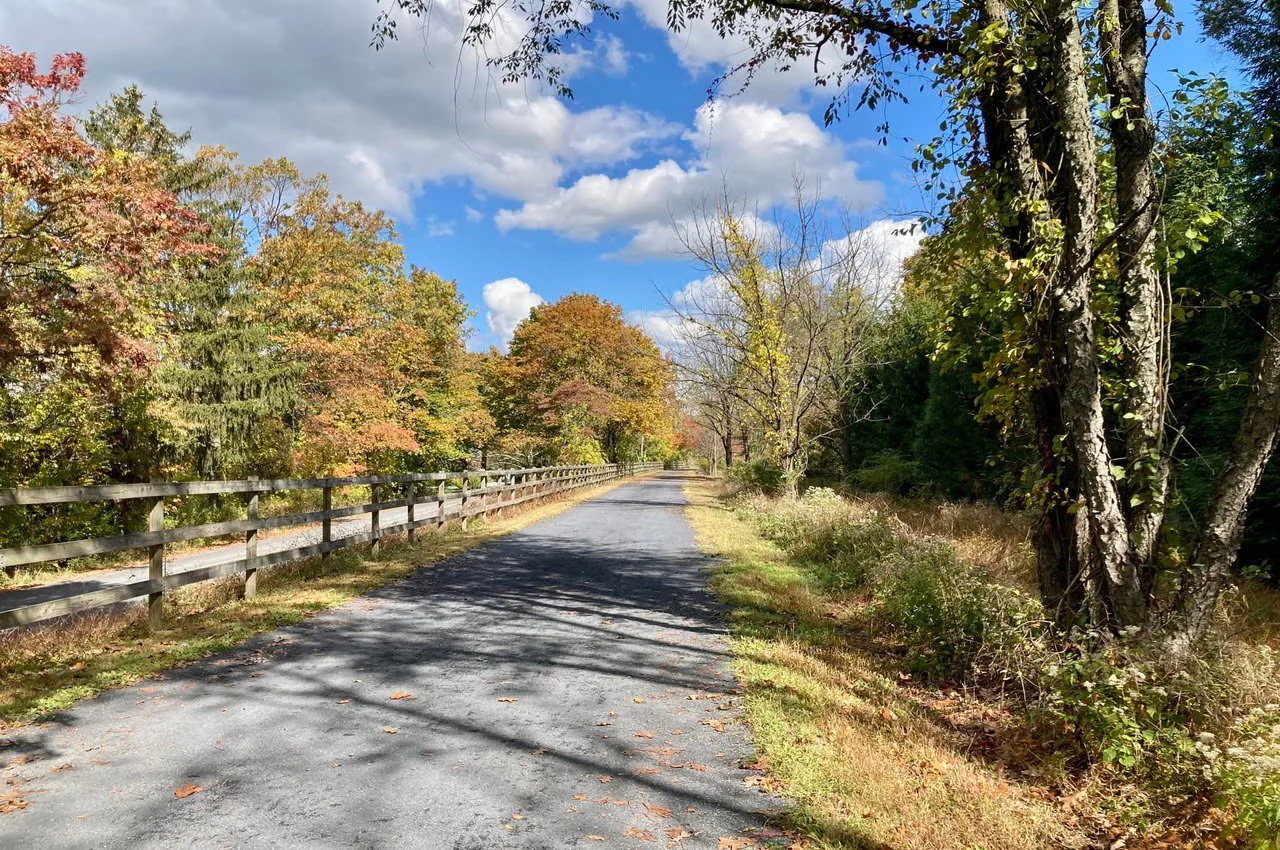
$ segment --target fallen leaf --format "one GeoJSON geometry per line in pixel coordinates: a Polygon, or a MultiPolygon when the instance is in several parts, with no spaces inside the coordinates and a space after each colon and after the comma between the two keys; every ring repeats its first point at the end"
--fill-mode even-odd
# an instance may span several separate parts
{"type": "Polygon", "coordinates": [[[633,702],[638,703],[645,703],[646,701],[645,699],[640,697],[635,697],[637,698],[633,698],[633,702]]]}
{"type": "Polygon", "coordinates": [[[589,799],[587,795],[582,793],[578,793],[573,795],[573,799],[576,801],[585,801],[589,799]]]}
{"type": "Polygon", "coordinates": [[[668,818],[671,814],[671,809],[654,804],[645,804],[646,810],[658,817],[663,818],[668,818]]]}
{"type": "MultiPolygon", "coordinates": [[[[336,700],[336,704],[342,705],[350,703],[352,701],[349,699],[341,699],[337,701],[336,700]]],[[[227,711],[224,708],[223,711],[227,711]]]]}
{"type": "Polygon", "coordinates": [[[204,791],[204,788],[194,785],[187,785],[174,789],[174,796],[179,799],[183,799],[204,791]]]}
{"type": "Polygon", "coordinates": [[[605,840],[604,836],[592,834],[589,834],[585,836],[588,840],[599,841],[603,841],[605,840]]]}
{"type": "Polygon", "coordinates": [[[417,698],[412,693],[405,691],[399,691],[394,693],[390,697],[391,700],[412,700],[417,698]]]}
{"type": "Polygon", "coordinates": [[[883,720],[889,721],[893,721],[896,717],[893,711],[886,707],[881,709],[880,715],[883,720]]]}
{"type": "Polygon", "coordinates": [[[699,722],[703,725],[708,726],[718,733],[723,733],[725,730],[725,721],[716,719],[705,719],[699,722]]]}
{"type": "Polygon", "coordinates": [[[89,763],[94,766],[104,766],[110,764],[110,762],[98,759],[92,759],[89,763]]]}
{"type": "Polygon", "coordinates": [[[508,697],[498,698],[497,702],[498,701],[504,703],[514,703],[518,701],[518,698],[508,697]]]}
{"type": "Polygon", "coordinates": [[[69,762],[53,768],[52,767],[51,772],[61,772],[73,769],[74,767],[73,763],[69,762]]]}
{"type": "Polygon", "coordinates": [[[604,784],[605,783],[609,783],[615,780],[613,777],[608,775],[601,775],[599,778],[600,783],[604,784]]]}
{"type": "Polygon", "coordinates": [[[634,733],[634,737],[647,739],[651,739],[654,737],[654,733],[651,731],[639,731],[634,733]]]}
{"type": "Polygon", "coordinates": [[[392,727],[383,727],[382,730],[384,733],[391,734],[397,734],[399,729],[392,727]]]}
{"type": "Polygon", "coordinates": [[[632,776],[659,775],[661,774],[661,770],[656,768],[641,768],[632,772],[632,776]]]}
{"type": "Polygon", "coordinates": [[[665,831],[668,838],[667,847],[673,847],[681,841],[693,836],[693,833],[685,829],[678,827],[673,827],[665,831]]]}
{"type": "Polygon", "coordinates": [[[25,809],[28,805],[27,801],[20,799],[14,799],[0,804],[0,814],[7,814],[19,810],[25,809]]]}
{"type": "Polygon", "coordinates": [[[644,841],[650,841],[654,840],[653,834],[647,831],[639,829],[635,827],[629,827],[624,834],[625,837],[632,837],[644,841]]]}
{"type": "Polygon", "coordinates": [[[537,756],[547,755],[548,751],[547,748],[540,747],[530,751],[530,754],[537,756]]]}
{"type": "Polygon", "coordinates": [[[75,672],[84,670],[86,668],[86,664],[84,661],[80,661],[67,668],[71,671],[75,672]]]}
{"type": "Polygon", "coordinates": [[[606,727],[611,726],[614,724],[607,722],[597,722],[595,725],[598,727],[606,727]]]}
{"type": "Polygon", "coordinates": [[[741,850],[744,848],[756,846],[757,842],[751,838],[741,838],[721,837],[718,842],[717,846],[718,850],[741,850]]]}
{"type": "Polygon", "coordinates": [[[525,820],[525,815],[518,813],[514,813],[511,817],[511,819],[516,820],[525,820]]]}

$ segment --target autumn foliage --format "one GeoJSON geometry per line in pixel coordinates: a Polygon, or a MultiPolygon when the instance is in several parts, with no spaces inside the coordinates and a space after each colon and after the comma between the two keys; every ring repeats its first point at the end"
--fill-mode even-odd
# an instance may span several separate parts
{"type": "MultiPolygon", "coordinates": [[[[582,295],[540,309],[519,329],[510,354],[468,352],[470,310],[452,281],[409,264],[390,216],[334,192],[325,175],[305,175],[285,158],[247,164],[222,147],[193,147],[190,133],[173,131],[136,86],[129,86],[77,119],[65,107],[81,90],[87,63],[81,54],[56,55],[44,73],[35,55],[0,48],[0,487],[258,476],[327,475],[461,468],[521,459],[531,464],[662,458],[672,451],[671,369],[652,341],[623,321],[619,308],[582,295]]],[[[34,518],[50,533],[107,533],[137,526],[137,519],[110,509],[34,518]]],[[[0,537],[25,540],[37,532],[0,513],[0,537]]]]}

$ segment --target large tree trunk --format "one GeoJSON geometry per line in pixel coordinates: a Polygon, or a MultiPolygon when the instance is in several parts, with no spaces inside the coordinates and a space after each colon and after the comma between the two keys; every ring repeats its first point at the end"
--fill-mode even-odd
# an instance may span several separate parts
{"type": "Polygon", "coordinates": [[[1280,305],[1280,276],[1276,278],[1269,306],[1259,362],[1254,371],[1250,392],[1232,450],[1216,482],[1188,579],[1183,589],[1169,632],[1169,646],[1175,655],[1182,656],[1205,635],[1212,622],[1221,592],[1231,575],[1242,539],[1248,506],[1275,447],[1280,426],[1280,305]]]}
{"type": "Polygon", "coordinates": [[[1125,470],[1131,562],[1144,577],[1151,571],[1164,514],[1170,465],[1164,449],[1165,416],[1168,409],[1166,347],[1168,321],[1167,306],[1156,258],[1156,226],[1159,210],[1159,196],[1153,158],[1156,138],[1146,86],[1147,50],[1147,23],[1143,0],[1102,0],[1100,34],[1102,61],[1113,112],[1109,128],[1114,150],[1118,220],[1117,244],[1122,288],[1123,364],[1128,387],[1124,397],[1125,470]]]}
{"type": "Polygon", "coordinates": [[[1063,370],[1062,409],[1076,462],[1083,507],[1089,511],[1088,522],[1075,526],[1088,535],[1076,541],[1077,557],[1082,565],[1096,565],[1104,571],[1104,581],[1099,583],[1111,628],[1145,625],[1147,604],[1141,580],[1129,557],[1128,532],[1106,438],[1098,347],[1091,302],[1094,252],[1097,242],[1098,178],[1095,143],[1082,34],[1075,4],[1069,0],[1056,0],[1051,28],[1054,81],[1053,99],[1058,110],[1057,132],[1061,137],[1063,160],[1058,178],[1062,205],[1058,212],[1064,230],[1060,262],[1048,272],[1049,299],[1055,325],[1061,329],[1063,370]]]}

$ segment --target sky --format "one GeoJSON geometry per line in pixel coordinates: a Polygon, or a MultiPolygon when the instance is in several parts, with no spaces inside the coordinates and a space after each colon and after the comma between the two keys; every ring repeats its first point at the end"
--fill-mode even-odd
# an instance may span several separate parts
{"type": "MultiPolygon", "coordinates": [[[[0,3],[0,43],[47,58],[57,52],[80,51],[89,63],[82,112],[130,83],[138,83],[174,129],[192,129],[195,144],[224,145],[250,161],[285,155],[307,173],[326,172],[337,190],[394,215],[409,261],[455,281],[474,311],[472,348],[501,347],[531,307],[575,291],[594,293],[617,304],[662,342],[670,327],[665,304],[701,276],[673,239],[673,225],[721,194],[748,200],[764,213],[789,195],[796,174],[829,204],[845,208],[894,257],[908,256],[919,239],[894,223],[912,222],[926,206],[909,168],[914,144],[934,135],[943,110],[931,93],[908,90],[909,103],[875,113],[853,112],[829,128],[821,123],[826,100],[804,70],[762,72],[745,92],[711,102],[707,87],[726,66],[742,59],[743,45],[723,42],[704,24],[675,35],[665,29],[666,0],[622,0],[618,22],[600,21],[590,42],[573,47],[565,63],[575,98],[567,102],[536,86],[501,84],[484,66],[483,57],[459,47],[462,0],[437,0],[429,28],[401,23],[399,39],[378,52],[370,47],[370,28],[379,9],[375,0],[24,0],[0,3]],[[881,145],[876,127],[889,120],[890,144],[881,145]]],[[[1174,84],[1168,69],[1231,73],[1230,61],[1219,46],[1201,40],[1189,5],[1185,8],[1186,35],[1160,45],[1151,62],[1154,83],[1166,91],[1174,84]]]]}

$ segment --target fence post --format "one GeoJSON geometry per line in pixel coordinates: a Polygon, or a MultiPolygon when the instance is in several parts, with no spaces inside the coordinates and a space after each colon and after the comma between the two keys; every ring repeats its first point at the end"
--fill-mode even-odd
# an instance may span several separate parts
{"type": "MultiPolygon", "coordinates": [[[[332,533],[331,518],[330,514],[332,510],[332,486],[327,484],[323,488],[323,500],[322,507],[324,514],[322,521],[322,544],[326,545],[332,543],[332,533]]],[[[331,551],[326,550],[322,555],[322,560],[328,560],[331,556],[331,551]]]]}
{"type": "MultiPolygon", "coordinates": [[[[245,547],[246,559],[246,568],[242,596],[244,600],[252,599],[256,595],[257,573],[256,561],[257,557],[258,529],[252,528],[246,532],[246,543],[245,547]]],[[[247,519],[253,521],[259,518],[259,494],[256,490],[251,495],[248,501],[247,512],[247,519]]],[[[255,476],[248,480],[258,480],[255,476]]]]}
{"type": "Polygon", "coordinates": [[[380,552],[380,512],[377,506],[379,499],[379,485],[373,482],[370,486],[372,508],[371,513],[371,553],[372,557],[377,558],[380,552]]]}
{"type": "Polygon", "coordinates": [[[406,487],[406,496],[408,501],[407,512],[407,532],[406,536],[408,543],[413,544],[415,537],[415,530],[413,526],[415,515],[415,500],[416,482],[410,480],[406,487]]]}
{"type": "MultiPolygon", "coordinates": [[[[148,594],[148,624],[151,631],[158,631],[163,626],[163,608],[164,594],[162,590],[148,594]]],[[[164,544],[157,544],[149,547],[149,571],[148,576],[151,581],[160,581],[164,576],[164,544]]],[[[148,530],[152,532],[160,532],[164,530],[164,497],[154,500],[149,516],[148,530]]]]}
{"type": "Polygon", "coordinates": [[[437,490],[437,530],[443,529],[445,522],[445,499],[446,487],[448,479],[446,478],[440,481],[437,490]]]}
{"type": "Polygon", "coordinates": [[[471,476],[463,472],[462,477],[462,503],[458,508],[458,516],[462,516],[462,530],[467,531],[467,522],[471,517],[467,517],[467,503],[471,498],[471,476]]]}

